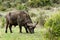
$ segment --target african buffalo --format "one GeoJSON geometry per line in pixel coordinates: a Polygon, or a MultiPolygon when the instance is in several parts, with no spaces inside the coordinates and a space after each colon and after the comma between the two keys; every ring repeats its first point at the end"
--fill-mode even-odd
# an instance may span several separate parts
{"type": "Polygon", "coordinates": [[[19,25],[20,31],[22,34],[22,27],[23,25],[26,31],[26,33],[28,33],[28,29],[30,33],[34,33],[34,28],[36,27],[37,23],[35,23],[33,24],[31,19],[27,12],[23,11],[16,11],[14,12],[9,12],[6,16],[6,28],[5,33],[7,33],[7,30],[9,26],[9,28],[11,33],[12,33],[12,29],[11,29],[13,24],[14,26],[19,25]]]}

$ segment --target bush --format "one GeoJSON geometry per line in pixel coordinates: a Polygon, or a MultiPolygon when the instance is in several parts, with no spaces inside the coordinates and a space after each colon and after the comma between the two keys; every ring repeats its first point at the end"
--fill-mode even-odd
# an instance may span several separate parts
{"type": "Polygon", "coordinates": [[[1,4],[6,8],[10,8],[11,6],[10,2],[8,1],[6,1],[1,4]]]}
{"type": "Polygon", "coordinates": [[[2,25],[0,25],[2,29],[5,25],[5,18],[4,17],[0,17],[1,21],[0,19],[1,23],[0,24],[2,25]]]}
{"type": "Polygon", "coordinates": [[[59,37],[60,37],[60,12],[59,12],[55,14],[51,16],[51,17],[47,19],[44,25],[45,27],[49,28],[49,32],[50,32],[52,40],[55,40],[53,38],[54,38],[59,37]],[[52,39],[52,35],[53,37],[52,39]]]}
{"type": "Polygon", "coordinates": [[[14,7],[12,8],[16,7],[16,3],[11,3],[11,7],[14,7]]]}
{"type": "Polygon", "coordinates": [[[34,7],[38,7],[42,6],[51,5],[51,1],[49,0],[32,0],[27,2],[27,6],[34,7]]]}
{"type": "Polygon", "coordinates": [[[5,11],[7,9],[5,7],[1,6],[0,7],[0,11],[5,11]]]}
{"type": "Polygon", "coordinates": [[[32,1],[28,2],[25,4],[30,7],[39,7],[40,6],[40,2],[32,1]]]}
{"type": "Polygon", "coordinates": [[[28,9],[26,5],[18,4],[16,8],[19,10],[24,10],[28,11],[28,9]]]}
{"type": "Polygon", "coordinates": [[[28,1],[29,0],[21,0],[22,3],[24,3],[28,1]]]}
{"type": "Polygon", "coordinates": [[[58,0],[52,0],[54,4],[55,3],[59,4],[60,2],[60,0],[56,1],[58,0]]]}

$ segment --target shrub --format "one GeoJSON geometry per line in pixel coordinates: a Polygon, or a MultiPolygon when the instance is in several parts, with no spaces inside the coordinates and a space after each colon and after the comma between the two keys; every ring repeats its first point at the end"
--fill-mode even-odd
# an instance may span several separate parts
{"type": "Polygon", "coordinates": [[[49,28],[49,32],[51,35],[52,40],[54,40],[54,38],[59,37],[60,37],[60,12],[57,13],[53,15],[49,18],[47,19],[44,25],[46,28],[49,28]],[[52,37],[53,35],[53,39],[52,37]]]}
{"type": "Polygon", "coordinates": [[[18,4],[16,8],[19,10],[24,10],[28,11],[28,9],[26,5],[18,4]]]}
{"type": "Polygon", "coordinates": [[[55,3],[59,4],[60,2],[60,0],[56,1],[58,0],[52,0],[54,4],[55,3]]]}
{"type": "Polygon", "coordinates": [[[27,6],[32,7],[39,7],[40,6],[40,2],[32,1],[29,2],[29,0],[26,4],[27,6]]]}
{"type": "Polygon", "coordinates": [[[24,3],[28,1],[29,0],[21,0],[22,3],[24,3]]]}
{"type": "Polygon", "coordinates": [[[5,18],[3,17],[0,18],[1,20],[1,25],[0,25],[2,29],[5,25],[5,18]]]}
{"type": "Polygon", "coordinates": [[[11,7],[14,7],[12,8],[16,7],[16,3],[11,3],[11,7]]]}
{"type": "Polygon", "coordinates": [[[5,11],[7,9],[5,7],[1,6],[0,7],[0,11],[5,11]]]}
{"type": "Polygon", "coordinates": [[[11,6],[10,2],[8,1],[6,1],[1,4],[6,8],[10,8],[11,6]]]}
{"type": "Polygon", "coordinates": [[[27,2],[27,6],[34,7],[38,7],[42,6],[51,5],[51,1],[49,0],[32,0],[27,2]]]}

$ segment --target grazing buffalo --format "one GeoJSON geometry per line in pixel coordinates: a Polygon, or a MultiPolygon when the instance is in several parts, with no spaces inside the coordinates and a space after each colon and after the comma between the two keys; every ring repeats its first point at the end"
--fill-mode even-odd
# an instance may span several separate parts
{"type": "Polygon", "coordinates": [[[23,11],[16,11],[14,12],[9,12],[6,16],[6,29],[5,31],[7,34],[7,30],[9,26],[9,28],[11,33],[12,33],[12,29],[11,29],[13,24],[14,26],[19,25],[20,31],[22,34],[22,27],[23,25],[26,31],[26,33],[28,33],[28,29],[30,33],[34,33],[34,29],[36,26],[38,22],[33,24],[31,19],[29,15],[28,16],[27,12],[23,11]]]}

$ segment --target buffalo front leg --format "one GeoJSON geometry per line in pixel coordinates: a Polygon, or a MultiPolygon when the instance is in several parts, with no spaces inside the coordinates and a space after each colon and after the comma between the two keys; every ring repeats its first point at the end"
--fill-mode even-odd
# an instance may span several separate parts
{"type": "Polygon", "coordinates": [[[8,22],[6,25],[6,28],[5,33],[7,33],[8,26],[8,22]]]}
{"type": "Polygon", "coordinates": [[[27,34],[28,32],[28,31],[27,27],[24,27],[26,31],[27,34]]]}
{"type": "Polygon", "coordinates": [[[12,25],[9,25],[10,33],[14,33],[12,31],[12,25]]]}
{"type": "Polygon", "coordinates": [[[22,26],[19,26],[20,32],[21,34],[22,32],[22,26]]]}

